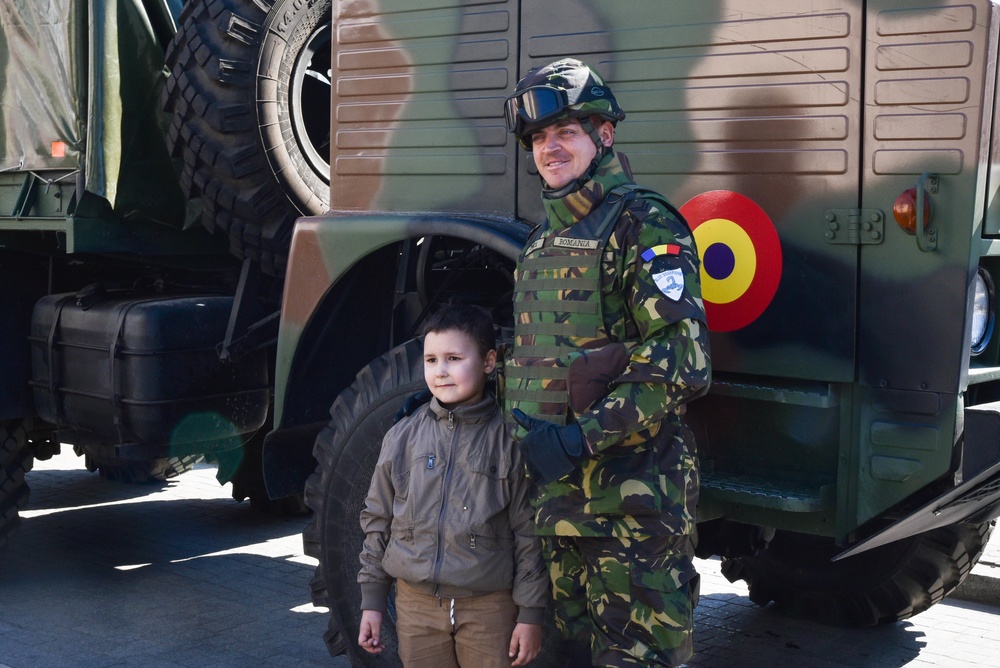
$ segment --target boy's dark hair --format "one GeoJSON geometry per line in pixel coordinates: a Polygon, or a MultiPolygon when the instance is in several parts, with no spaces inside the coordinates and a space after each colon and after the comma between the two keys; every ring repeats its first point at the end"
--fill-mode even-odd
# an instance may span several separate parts
{"type": "Polygon", "coordinates": [[[478,306],[465,304],[443,306],[428,318],[423,328],[423,333],[437,333],[449,330],[458,330],[471,337],[476,343],[481,355],[485,356],[489,351],[496,348],[496,339],[491,315],[483,308],[478,306]]]}

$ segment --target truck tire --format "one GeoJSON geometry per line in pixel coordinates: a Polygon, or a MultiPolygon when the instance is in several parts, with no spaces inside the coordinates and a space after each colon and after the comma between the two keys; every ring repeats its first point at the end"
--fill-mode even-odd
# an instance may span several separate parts
{"type": "Polygon", "coordinates": [[[330,608],[330,620],[325,639],[332,656],[347,652],[353,665],[401,665],[397,659],[393,608],[383,621],[381,637],[385,649],[378,655],[371,655],[359,649],[356,643],[360,627],[360,588],[357,583],[358,559],[364,539],[358,519],[363,508],[383,437],[406,398],[424,387],[421,344],[414,340],[390,351],[361,370],[352,385],[338,396],[331,409],[331,421],[318,435],[314,449],[318,467],[306,483],[305,500],[315,515],[303,535],[305,552],[319,561],[311,586],[314,604],[330,608]]]}
{"type": "Polygon", "coordinates": [[[993,529],[993,521],[982,524],[957,524],[929,531],[834,562],[829,560],[839,552],[830,540],[779,530],[768,547],[757,555],[722,560],[722,571],[729,581],[743,580],[748,584],[750,600],[763,607],[773,601],[785,612],[840,626],[872,626],[900,621],[922,612],[948,595],[964,580],[980,557],[993,529]]]}
{"type": "Polygon", "coordinates": [[[85,467],[89,471],[98,473],[104,479],[112,481],[135,484],[164,482],[192,470],[196,464],[204,458],[200,455],[189,455],[177,457],[167,457],[148,460],[129,460],[105,456],[92,450],[74,446],[75,454],[84,456],[85,467]]]}
{"type": "Polygon", "coordinates": [[[292,224],[298,216],[321,214],[329,208],[330,76],[332,0],[276,0],[268,11],[260,0],[191,0],[184,5],[177,32],[167,49],[168,78],[163,93],[164,109],[173,116],[166,140],[175,157],[182,158],[181,184],[191,199],[201,198],[203,224],[211,231],[227,234],[233,254],[258,261],[264,272],[279,276],[285,268],[292,224]]]}
{"type": "Polygon", "coordinates": [[[32,469],[33,460],[29,446],[28,434],[21,421],[1,421],[0,426],[0,548],[4,548],[20,523],[19,511],[26,506],[29,495],[29,488],[25,481],[25,474],[32,469]]]}

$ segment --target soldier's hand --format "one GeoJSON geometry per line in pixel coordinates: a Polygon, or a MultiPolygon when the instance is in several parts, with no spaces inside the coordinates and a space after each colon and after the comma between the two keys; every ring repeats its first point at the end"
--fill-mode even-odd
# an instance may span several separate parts
{"type": "Polygon", "coordinates": [[[426,388],[408,396],[401,407],[394,416],[393,420],[393,424],[395,424],[404,418],[410,415],[414,412],[421,406],[429,402],[433,396],[429,389],[426,388]]]}
{"type": "Polygon", "coordinates": [[[584,452],[584,440],[581,428],[576,423],[565,426],[560,426],[554,423],[529,416],[519,409],[513,409],[512,415],[519,425],[527,431],[521,441],[521,449],[527,465],[529,473],[540,485],[559,479],[575,469],[584,452]]]}

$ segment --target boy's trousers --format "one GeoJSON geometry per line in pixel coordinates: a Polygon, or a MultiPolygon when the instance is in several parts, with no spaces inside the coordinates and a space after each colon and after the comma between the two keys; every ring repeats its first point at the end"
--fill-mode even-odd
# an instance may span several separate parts
{"type": "Polygon", "coordinates": [[[406,668],[509,668],[511,661],[508,655],[509,646],[518,611],[510,591],[501,591],[483,595],[456,599],[438,598],[424,593],[402,581],[397,580],[396,587],[397,629],[399,656],[406,668]]]}

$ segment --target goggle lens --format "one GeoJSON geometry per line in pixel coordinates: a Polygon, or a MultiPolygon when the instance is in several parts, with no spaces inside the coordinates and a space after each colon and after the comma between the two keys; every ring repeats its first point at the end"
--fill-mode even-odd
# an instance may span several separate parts
{"type": "Polygon", "coordinates": [[[543,87],[537,87],[521,91],[506,100],[505,109],[505,121],[508,131],[514,132],[517,127],[518,116],[529,122],[537,122],[559,113],[566,107],[567,99],[564,91],[543,87]]]}
{"type": "Polygon", "coordinates": [[[520,97],[522,108],[526,117],[530,120],[537,121],[560,112],[565,106],[565,96],[554,90],[546,88],[539,88],[526,90],[520,97]]]}

